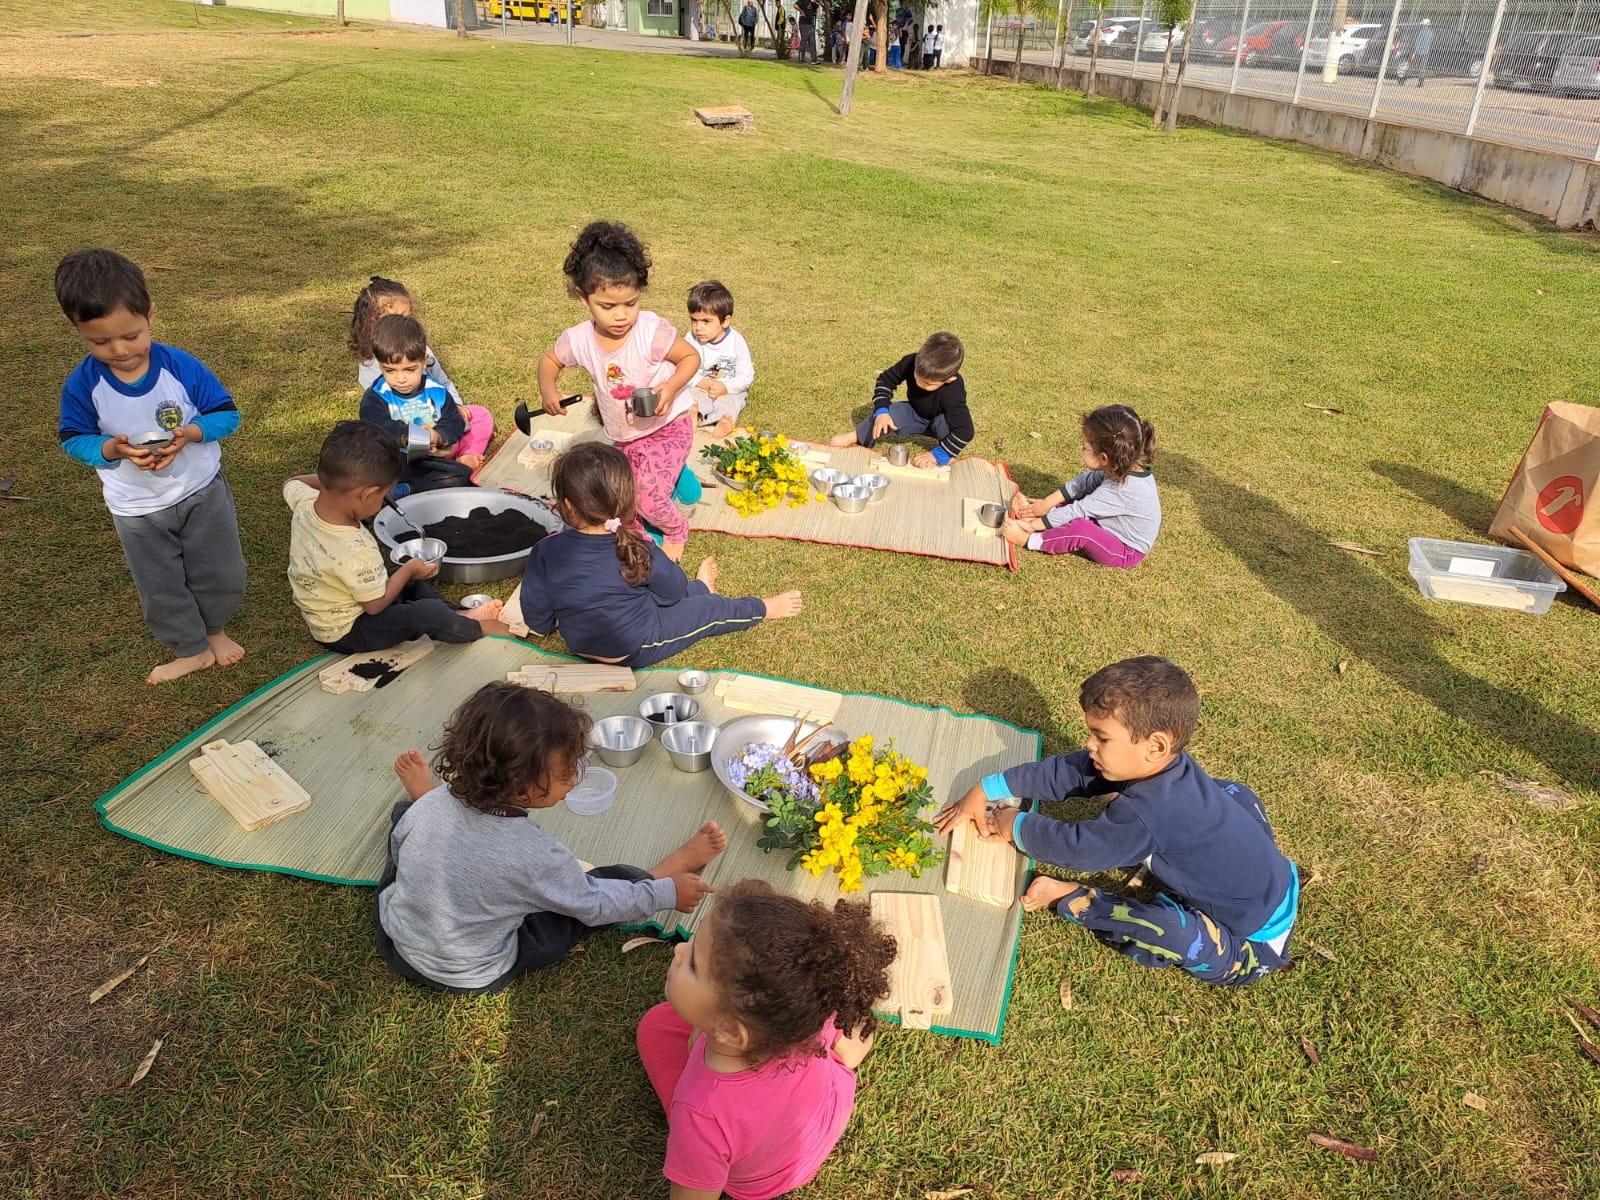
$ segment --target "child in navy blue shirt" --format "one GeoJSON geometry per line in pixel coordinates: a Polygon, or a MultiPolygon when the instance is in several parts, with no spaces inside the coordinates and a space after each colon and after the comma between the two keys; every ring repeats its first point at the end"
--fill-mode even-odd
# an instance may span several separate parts
{"type": "Polygon", "coordinates": [[[372,328],[372,347],[382,375],[364,392],[359,411],[360,420],[385,428],[404,447],[409,426],[420,426],[430,433],[430,454],[408,464],[396,495],[446,486],[461,486],[470,483],[473,466],[481,464],[481,456],[474,456],[474,464],[457,461],[457,448],[467,431],[466,419],[448,387],[427,373],[427,341],[424,329],[414,317],[392,313],[379,319],[372,328]]]}
{"type": "Polygon", "coordinates": [[[1211,779],[1183,749],[1199,720],[1199,696],[1186,673],[1166,659],[1149,656],[1114,663],[1089,677],[1079,693],[1089,735],[1086,750],[1020,766],[985,778],[936,818],[943,831],[970,819],[989,840],[1004,839],[1035,860],[1087,873],[1146,863],[1160,885],[1152,903],[1042,876],[1035,878],[1022,899],[1026,911],[1053,906],[1059,916],[1086,927],[1096,938],[1145,967],[1179,966],[1206,983],[1247,984],[1285,963],[1298,900],[1298,869],[1279,851],[1258,797],[1244,785],[1211,779]],[[1102,815],[1082,821],[1059,821],[1006,804],[1016,797],[1045,800],[1112,795],[1102,815]]]}
{"type": "Polygon", "coordinates": [[[221,469],[220,439],[237,430],[240,416],[233,399],[214,374],[190,354],[151,340],[152,303],[143,274],[132,261],[107,249],[69,253],[58,265],[54,284],[61,309],[87,345],[89,354],[67,378],[62,393],[58,439],[66,453],[96,470],[151,632],[175,657],[149,672],[147,683],[162,683],[217,665],[234,666],[246,653],[225,630],[243,599],[246,575],[233,499],[221,469]]]}
{"type": "Polygon", "coordinates": [[[960,373],[965,357],[961,341],[949,332],[932,333],[917,352],[905,356],[877,376],[873,397],[873,411],[855,430],[831,437],[830,445],[839,449],[859,444],[869,448],[892,431],[904,436],[932,436],[936,445],[913,456],[911,464],[924,469],[947,466],[972,442],[975,432],[967,401],[966,387],[960,373]],[[895,402],[894,393],[904,383],[907,399],[895,402]]]}
{"type": "Polygon", "coordinates": [[[638,523],[632,467],[621,451],[608,443],[586,442],[575,445],[555,459],[550,474],[558,513],[570,528],[537,543],[530,557],[519,594],[522,623],[541,636],[559,630],[572,653],[597,661],[644,668],[675,655],[701,639],[752,628],[765,618],[778,619],[798,614],[802,596],[797,590],[765,598],[728,598],[715,593],[717,569],[713,558],[704,559],[693,581],[642,532],[638,523]]]}

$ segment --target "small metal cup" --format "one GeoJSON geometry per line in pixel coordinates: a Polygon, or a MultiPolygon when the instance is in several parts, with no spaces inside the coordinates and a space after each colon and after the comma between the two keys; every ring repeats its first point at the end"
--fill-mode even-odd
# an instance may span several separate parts
{"type": "Polygon", "coordinates": [[[635,388],[632,393],[633,415],[640,417],[651,417],[655,415],[659,398],[655,388],[635,388]]]}
{"type": "Polygon", "coordinates": [[[985,503],[978,508],[976,518],[980,524],[992,529],[998,529],[1003,525],[1007,511],[1005,506],[997,503],[985,503]]]}
{"type": "Polygon", "coordinates": [[[911,455],[909,444],[897,443],[886,448],[885,456],[889,463],[896,466],[904,466],[908,465],[911,455]]]}

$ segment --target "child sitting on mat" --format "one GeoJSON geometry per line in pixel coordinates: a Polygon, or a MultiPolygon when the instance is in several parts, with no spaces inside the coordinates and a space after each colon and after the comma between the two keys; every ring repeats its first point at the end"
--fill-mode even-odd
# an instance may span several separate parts
{"type": "MultiPolygon", "coordinates": [[[[347,341],[348,348],[358,361],[358,383],[364,390],[371,387],[382,378],[381,366],[374,351],[373,332],[378,321],[388,315],[415,316],[413,299],[407,289],[399,282],[374,275],[358,295],[355,303],[347,341]]],[[[440,364],[431,346],[424,344],[425,376],[446,390],[462,414],[464,430],[454,445],[454,457],[475,471],[482,464],[484,454],[493,437],[494,425],[492,415],[486,407],[464,404],[458,390],[440,364]]]]}
{"type": "Polygon", "coordinates": [[[854,1071],[872,1047],[874,1023],[871,1006],[888,991],[888,969],[897,955],[894,938],[874,924],[867,904],[840,900],[832,908],[779,895],[763,882],[746,880],[723,891],[691,940],[676,947],[666,980],[666,999],[643,1016],[636,1036],[642,1064],[667,1115],[668,1129],[664,1170],[674,1200],[713,1199],[724,1194],[737,1200],[764,1200],[803,1186],[814,1177],[844,1131],[851,1115],[856,1083],[854,1071]]]}
{"type": "Polygon", "coordinates": [[[690,320],[691,344],[700,356],[700,365],[690,384],[691,393],[696,398],[698,418],[702,425],[711,426],[713,437],[723,438],[732,432],[755,379],[755,369],[747,343],[740,333],[730,325],[735,305],[731,292],[718,280],[707,280],[690,288],[687,304],[690,320]]]}
{"type": "MultiPolygon", "coordinates": [[[[359,418],[386,430],[399,446],[406,447],[411,427],[426,429],[430,445],[428,453],[417,459],[408,458],[403,477],[394,499],[416,491],[452,486],[470,486],[473,466],[456,458],[467,430],[461,410],[444,386],[427,376],[425,366],[426,336],[422,326],[412,317],[391,315],[380,318],[373,330],[373,351],[380,364],[381,378],[365,391],[359,406],[359,418]]],[[[482,455],[470,456],[481,466],[482,455]]]]}
{"type": "Polygon", "coordinates": [[[1155,456],[1155,430],[1127,405],[1110,405],[1083,415],[1081,461],[1087,470],[1042,499],[1030,500],[1019,491],[1013,499],[1010,516],[1001,533],[1012,544],[1051,554],[1080,552],[1098,564],[1130,569],[1143,561],[1155,542],[1161,519],[1160,501],[1151,470],[1155,456]]]}
{"type": "Polygon", "coordinates": [[[561,454],[551,464],[550,475],[558,515],[571,528],[540,540],[531,553],[520,590],[522,621],[541,636],[559,629],[571,653],[600,662],[644,668],[669,658],[702,639],[752,628],[765,618],[780,619],[801,612],[801,593],[793,591],[770,597],[728,598],[715,593],[717,569],[713,558],[703,559],[694,581],[636,528],[634,477],[628,460],[620,449],[600,442],[581,442],[561,454]]]}
{"type": "Polygon", "coordinates": [[[941,832],[970,820],[988,840],[1003,839],[1036,860],[1087,874],[1147,863],[1158,887],[1153,903],[1043,876],[1035,878],[1022,899],[1027,911],[1053,906],[1060,917],[1084,926],[1099,940],[1145,967],[1179,966],[1207,984],[1245,984],[1285,964],[1298,901],[1298,868],[1280,852],[1258,797],[1242,784],[1213,779],[1183,750],[1198,722],[1200,698],[1188,674],[1165,658],[1147,656],[1114,663],[1089,677],[1079,692],[1088,732],[1087,749],[987,776],[935,818],[941,832]],[[1015,796],[1047,800],[1112,795],[1100,816],[1080,821],[1058,821],[1008,805],[1015,796]]]}
{"type": "Polygon", "coordinates": [[[932,334],[917,352],[906,356],[878,375],[873,396],[873,412],[853,431],[833,436],[829,444],[839,449],[859,444],[869,448],[891,431],[907,436],[929,435],[938,440],[932,449],[918,453],[911,460],[912,465],[925,469],[949,465],[971,442],[975,434],[961,372],[965,351],[959,339],[946,331],[932,334]],[[906,387],[906,401],[893,401],[894,393],[903,382],[906,387]]]}
{"type": "Polygon", "coordinates": [[[383,650],[424,634],[440,641],[460,643],[476,640],[486,633],[508,634],[510,629],[498,619],[502,605],[496,600],[471,610],[456,611],[424,580],[438,573],[438,566],[412,557],[389,576],[376,538],[362,524],[382,510],[386,494],[400,477],[405,457],[395,440],[381,428],[363,421],[344,421],[335,426],[321,447],[316,475],[295,477],[285,483],[282,494],[292,510],[288,575],[293,598],[313,638],[330,650],[349,653],[383,650]]]}
{"type": "Polygon", "coordinates": [[[676,563],[683,555],[689,524],[674,504],[674,494],[681,489],[688,503],[698,498],[698,485],[685,470],[693,439],[697,394],[686,386],[700,367],[700,357],[663,317],[639,307],[652,264],[641,241],[624,226],[597,220],[580,233],[563,265],[572,295],[584,302],[591,318],[564,331],[538,364],[537,376],[544,412],[556,416],[562,411],[557,382],[562,369],[581,365],[594,382],[596,404],[607,436],[622,449],[635,477],[639,515],[662,533],[664,553],[676,563]],[[636,415],[631,397],[635,388],[653,388],[658,397],[652,414],[636,415]]]}
{"type": "Polygon", "coordinates": [[[545,692],[502,681],[484,685],[460,706],[447,724],[435,764],[444,783],[437,785],[419,750],[400,754],[393,767],[410,798],[393,809],[386,867],[374,901],[375,942],[384,961],[400,976],[436,991],[477,994],[499,991],[519,975],[556,963],[588,933],[672,907],[688,914],[712,890],[697,873],[728,844],[725,834],[711,821],[649,871],[623,864],[585,870],[572,851],[529,819],[531,812],[555,807],[581,779],[591,721],[587,715],[545,692]]]}

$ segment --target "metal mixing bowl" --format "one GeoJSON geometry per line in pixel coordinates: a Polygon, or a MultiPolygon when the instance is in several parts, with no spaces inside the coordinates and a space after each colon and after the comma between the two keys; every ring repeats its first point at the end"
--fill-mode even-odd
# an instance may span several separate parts
{"type": "Polygon", "coordinates": [[[872,496],[870,489],[854,484],[839,484],[832,489],[831,498],[840,510],[847,513],[859,513],[865,509],[872,496]]]}
{"type": "MultiPolygon", "coordinates": [[[[791,716],[759,715],[739,718],[720,727],[711,752],[712,768],[718,779],[733,796],[763,812],[769,811],[765,804],[755,799],[733,784],[728,773],[728,763],[750,744],[765,744],[781,748],[795,731],[796,718],[791,716]]],[[[807,752],[826,744],[847,744],[850,739],[845,732],[829,727],[807,746],[807,752]]],[[[807,721],[802,723],[796,742],[801,741],[819,728],[819,722],[807,721]]]]}
{"type": "MultiPolygon", "coordinates": [[[[396,502],[395,511],[385,508],[373,521],[373,532],[380,542],[391,549],[400,542],[416,536],[416,529],[451,516],[466,516],[475,508],[486,508],[495,513],[509,509],[522,511],[550,532],[559,532],[565,526],[547,504],[529,497],[487,488],[455,487],[411,494],[396,502]]],[[[436,578],[438,582],[456,584],[481,584],[514,576],[523,572],[530,548],[499,556],[474,558],[452,557],[447,553],[436,578]]]]}
{"type": "Polygon", "coordinates": [[[446,543],[436,538],[423,537],[409,539],[394,546],[390,556],[392,561],[398,565],[411,558],[419,558],[428,563],[440,563],[444,558],[448,549],[446,543]]]}
{"type": "Polygon", "coordinates": [[[813,487],[824,496],[830,495],[835,487],[849,482],[851,477],[847,472],[836,469],[823,467],[812,470],[809,474],[809,479],[813,487]]]}
{"type": "Polygon", "coordinates": [[[850,481],[854,485],[867,488],[870,493],[870,502],[877,502],[882,500],[890,484],[889,478],[881,474],[867,473],[854,476],[850,481]]]}
{"type": "Polygon", "coordinates": [[[662,693],[646,698],[639,706],[640,715],[655,726],[660,727],[692,721],[700,712],[700,703],[684,693],[662,693]]]}
{"type": "Polygon", "coordinates": [[[649,721],[628,714],[605,718],[595,723],[590,732],[589,741],[606,764],[616,767],[630,766],[637,762],[655,733],[649,721]]]}
{"type": "Polygon", "coordinates": [[[702,772],[710,767],[712,750],[718,731],[716,726],[702,722],[685,722],[663,729],[660,735],[660,741],[674,767],[681,771],[692,773],[702,772]]]}

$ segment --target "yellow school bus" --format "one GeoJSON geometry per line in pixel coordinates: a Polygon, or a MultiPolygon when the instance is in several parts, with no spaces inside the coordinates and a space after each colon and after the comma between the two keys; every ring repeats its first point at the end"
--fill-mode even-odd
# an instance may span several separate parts
{"type": "MultiPolygon", "coordinates": [[[[545,22],[550,21],[553,10],[556,22],[565,24],[567,17],[567,0],[489,0],[488,15],[497,19],[504,15],[512,19],[545,22]]],[[[573,5],[572,18],[575,24],[583,21],[583,0],[577,0],[573,5]]]]}

